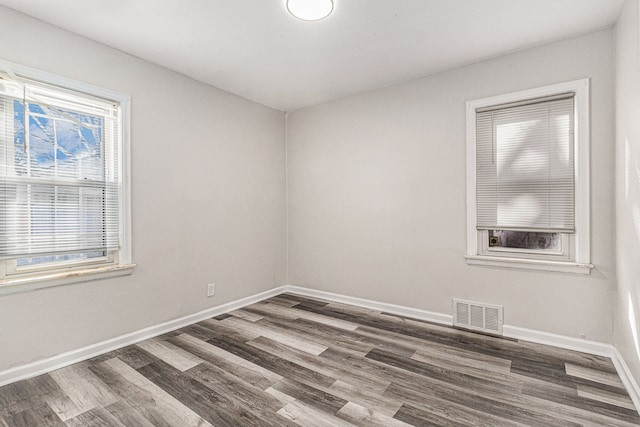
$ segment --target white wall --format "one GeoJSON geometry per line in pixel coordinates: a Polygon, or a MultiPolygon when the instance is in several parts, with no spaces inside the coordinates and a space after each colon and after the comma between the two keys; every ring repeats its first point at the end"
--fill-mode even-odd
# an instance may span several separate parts
{"type": "Polygon", "coordinates": [[[614,132],[613,39],[611,30],[604,30],[438,74],[297,111],[288,117],[289,283],[349,295],[450,314],[452,296],[505,305],[505,324],[576,337],[584,333],[588,339],[611,344],[613,333],[614,247],[613,144],[614,132]],[[465,101],[587,77],[591,78],[592,147],[592,263],[596,265],[590,276],[471,266],[465,264],[465,101]]]}
{"type": "MultiPolygon", "coordinates": [[[[289,283],[450,314],[452,297],[504,304],[506,324],[571,336],[583,333],[592,341],[613,342],[614,259],[613,160],[614,115],[613,31],[605,30],[294,112],[288,117],[289,283]],[[465,262],[465,101],[586,77],[592,78],[592,260],[596,267],[590,276],[467,266],[465,262]]],[[[286,283],[284,115],[107,47],[0,7],[0,57],[132,95],[133,252],[137,267],[132,276],[46,289],[22,294],[0,296],[0,370],[61,353],[278,286],[286,283]],[[204,296],[207,282],[216,281],[218,294],[210,300],[204,296]]],[[[618,181],[618,252],[629,251],[628,259],[619,261],[618,269],[639,302],[637,279],[639,220],[633,202],[621,198],[618,181]]],[[[616,345],[640,368],[623,304],[617,319],[616,345]]],[[[630,14],[636,26],[624,24],[629,46],[633,31],[637,41],[637,11],[630,14]]],[[[640,207],[640,184],[633,168],[631,176],[635,200],[640,207]]],[[[622,127],[632,127],[631,109],[622,127]]],[[[617,92],[626,92],[629,86],[621,80],[617,92]]],[[[618,135],[618,159],[625,150],[618,135]]],[[[638,142],[637,124],[629,141],[638,142]]],[[[625,106],[639,103],[628,95],[625,106]]]]}
{"type": "Polygon", "coordinates": [[[0,296],[0,371],[97,342],[272,288],[286,283],[284,115],[94,42],[0,7],[0,58],[130,94],[132,98],[132,220],[134,262],[138,264],[132,276],[52,288],[28,293],[0,296]],[[206,284],[213,281],[217,284],[215,297],[206,299],[206,284]]]}
{"type": "Polygon", "coordinates": [[[615,193],[616,197],[616,244],[618,285],[615,302],[615,345],[622,355],[638,382],[640,379],[640,339],[638,335],[640,328],[640,38],[640,8],[638,0],[627,0],[616,26],[616,173],[615,193]]]}

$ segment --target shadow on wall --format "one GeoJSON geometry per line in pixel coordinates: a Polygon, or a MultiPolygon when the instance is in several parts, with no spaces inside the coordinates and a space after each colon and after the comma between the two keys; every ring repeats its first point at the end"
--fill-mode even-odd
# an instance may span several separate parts
{"type": "MultiPolygon", "coordinates": [[[[628,137],[625,137],[624,170],[624,186],[625,202],[631,204],[631,219],[635,235],[635,239],[632,243],[636,248],[640,249],[640,167],[636,153],[632,153],[633,146],[637,148],[638,144],[632,145],[628,137]]],[[[628,292],[627,296],[628,300],[628,319],[630,330],[632,334],[637,358],[640,359],[640,339],[638,335],[638,329],[637,302],[640,301],[640,284],[631,284],[632,288],[628,292]]]]}
{"type": "Polygon", "coordinates": [[[636,352],[636,356],[640,359],[640,345],[637,328],[637,321],[636,312],[632,297],[631,292],[628,292],[628,319],[634,342],[634,347],[636,352]]]}

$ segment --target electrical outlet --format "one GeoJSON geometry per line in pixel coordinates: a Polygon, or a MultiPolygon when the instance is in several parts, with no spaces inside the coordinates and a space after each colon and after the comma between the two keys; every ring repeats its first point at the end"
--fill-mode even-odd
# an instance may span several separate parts
{"type": "Polygon", "coordinates": [[[215,284],[213,283],[211,283],[207,285],[207,296],[209,297],[214,296],[215,292],[215,284]]]}

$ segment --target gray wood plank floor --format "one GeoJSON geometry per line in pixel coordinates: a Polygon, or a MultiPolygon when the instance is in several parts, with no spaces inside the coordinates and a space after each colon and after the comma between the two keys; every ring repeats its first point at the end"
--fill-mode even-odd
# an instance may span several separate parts
{"type": "Polygon", "coordinates": [[[640,418],[609,359],[515,340],[491,337],[366,309],[284,293],[270,299],[62,369],[0,388],[0,426],[352,426],[640,426],[640,418]]]}

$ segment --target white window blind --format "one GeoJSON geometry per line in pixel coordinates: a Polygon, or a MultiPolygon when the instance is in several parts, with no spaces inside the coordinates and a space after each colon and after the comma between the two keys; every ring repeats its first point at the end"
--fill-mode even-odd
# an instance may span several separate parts
{"type": "Polygon", "coordinates": [[[120,183],[118,129],[119,106],[115,102],[31,81],[2,76],[0,80],[0,259],[11,259],[36,256],[104,252],[117,249],[119,245],[119,187],[120,183]]]}
{"type": "Polygon", "coordinates": [[[477,229],[487,229],[574,232],[574,226],[574,97],[572,93],[559,96],[477,110],[476,115],[476,187],[477,229]]]}

